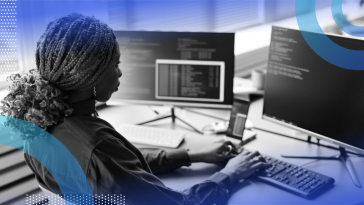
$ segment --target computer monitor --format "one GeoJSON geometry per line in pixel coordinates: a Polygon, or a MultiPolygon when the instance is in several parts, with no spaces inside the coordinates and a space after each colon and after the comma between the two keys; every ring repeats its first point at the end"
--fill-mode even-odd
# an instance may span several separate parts
{"type": "MultiPolygon", "coordinates": [[[[265,91],[263,113],[263,119],[267,119],[307,133],[311,136],[331,142],[339,146],[340,153],[337,157],[289,156],[295,158],[326,159],[336,159],[342,161],[353,181],[356,186],[361,187],[362,186],[354,167],[347,153],[346,149],[350,149],[362,154],[364,154],[364,110],[364,72],[345,69],[336,66],[326,61],[314,52],[306,42],[301,33],[306,31],[295,30],[277,27],[273,27],[272,31],[265,91]]],[[[327,35],[331,40],[339,45],[348,49],[357,50],[364,50],[364,41],[357,39],[348,38],[339,36],[327,35]]],[[[311,32],[307,35],[325,35],[311,32]]]]}
{"type": "Polygon", "coordinates": [[[232,108],[233,94],[233,83],[235,58],[234,53],[234,33],[214,33],[192,32],[161,32],[139,31],[115,31],[121,54],[119,67],[122,69],[123,76],[120,80],[119,90],[111,97],[111,102],[133,103],[153,105],[166,105],[182,107],[228,108],[232,108]]]}
{"type": "MultiPolygon", "coordinates": [[[[312,136],[328,141],[345,148],[364,154],[364,72],[345,69],[331,64],[323,59],[313,51],[302,36],[301,31],[277,27],[273,27],[272,31],[264,100],[263,118],[282,124],[307,133],[312,136]]],[[[358,50],[364,50],[364,41],[355,39],[338,36],[328,35],[331,40],[341,46],[349,49],[358,50]]],[[[310,35],[322,35],[324,34],[310,33],[310,35]]]]}

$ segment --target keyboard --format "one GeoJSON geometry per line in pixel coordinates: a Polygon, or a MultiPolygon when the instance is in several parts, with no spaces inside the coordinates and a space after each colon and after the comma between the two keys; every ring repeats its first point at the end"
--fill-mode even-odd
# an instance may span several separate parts
{"type": "Polygon", "coordinates": [[[177,148],[183,140],[186,133],[181,131],[171,130],[166,129],[149,127],[136,125],[127,124],[123,124],[116,129],[121,134],[128,140],[133,143],[146,144],[146,145],[159,146],[173,148],[177,148]]]}
{"type": "MultiPolygon", "coordinates": [[[[313,198],[321,194],[331,188],[335,182],[333,178],[326,176],[292,164],[268,156],[262,155],[265,160],[271,166],[263,170],[257,170],[252,178],[257,180],[274,186],[302,197],[309,199],[313,198]]],[[[238,149],[239,152],[251,152],[246,150],[242,149],[238,149]]]]}

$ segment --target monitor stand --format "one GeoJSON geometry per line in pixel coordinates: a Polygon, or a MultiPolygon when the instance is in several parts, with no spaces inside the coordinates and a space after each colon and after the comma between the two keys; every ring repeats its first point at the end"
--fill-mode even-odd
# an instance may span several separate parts
{"type": "Polygon", "coordinates": [[[175,107],[172,107],[171,110],[171,114],[169,115],[167,115],[155,118],[155,119],[150,120],[140,123],[138,123],[138,125],[142,125],[152,122],[157,121],[168,118],[172,118],[172,122],[175,123],[176,118],[177,119],[183,123],[190,127],[197,132],[201,134],[203,134],[202,131],[199,130],[190,124],[180,118],[176,115],[175,114],[175,107]]]}
{"type": "Polygon", "coordinates": [[[354,168],[354,167],[349,157],[345,148],[341,147],[339,147],[340,153],[339,155],[332,157],[325,157],[301,156],[295,156],[281,155],[282,157],[287,158],[294,158],[309,159],[328,160],[340,160],[346,168],[353,182],[357,187],[361,188],[362,186],[354,168]]]}

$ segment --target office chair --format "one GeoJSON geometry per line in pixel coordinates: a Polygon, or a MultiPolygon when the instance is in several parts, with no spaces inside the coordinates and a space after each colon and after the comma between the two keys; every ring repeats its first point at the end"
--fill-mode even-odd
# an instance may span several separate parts
{"type": "MultiPolygon", "coordinates": [[[[41,189],[48,199],[48,204],[51,205],[55,204],[64,205],[66,204],[64,198],[63,198],[60,196],[48,190],[40,185],[39,184],[40,189],[41,189]]],[[[68,205],[77,205],[70,202],[68,202],[68,205]]]]}

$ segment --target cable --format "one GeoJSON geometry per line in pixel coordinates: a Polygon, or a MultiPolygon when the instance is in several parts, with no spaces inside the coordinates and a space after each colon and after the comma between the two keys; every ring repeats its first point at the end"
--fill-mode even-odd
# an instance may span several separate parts
{"type": "Polygon", "coordinates": [[[219,117],[207,114],[192,110],[187,108],[182,108],[181,106],[181,109],[187,110],[187,111],[198,114],[209,117],[220,120],[225,121],[226,121],[228,120],[220,117],[219,117]]]}
{"type": "Polygon", "coordinates": [[[159,112],[157,111],[149,105],[147,106],[152,110],[154,110],[152,111],[158,115],[159,115],[159,112]]]}

